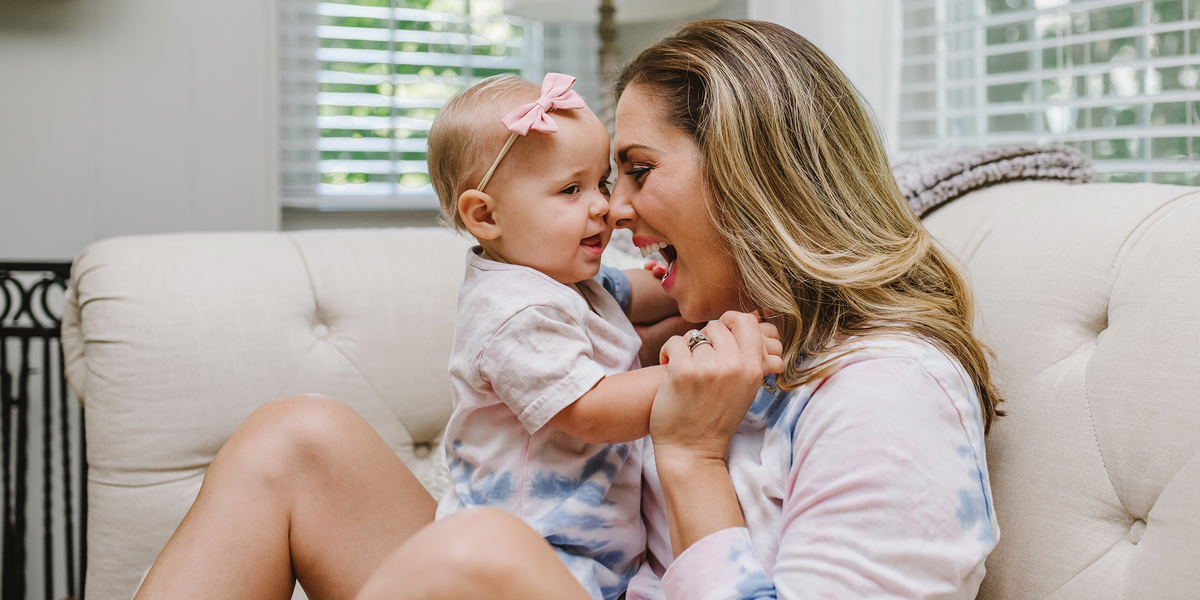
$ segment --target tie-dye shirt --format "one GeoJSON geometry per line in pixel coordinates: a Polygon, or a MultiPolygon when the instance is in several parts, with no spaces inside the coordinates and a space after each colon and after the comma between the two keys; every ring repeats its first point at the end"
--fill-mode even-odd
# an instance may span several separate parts
{"type": "Polygon", "coordinates": [[[596,279],[577,283],[578,292],[531,268],[485,260],[474,249],[468,254],[466,276],[460,290],[455,338],[449,368],[454,409],[444,434],[453,484],[437,509],[438,518],[466,506],[494,506],[520,517],[549,541],[565,564],[595,600],[618,598],[639,566],[647,543],[640,511],[642,462],[648,439],[619,444],[587,444],[547,425],[550,419],[589,390],[605,376],[637,368],[640,340],[615,298],[596,279]]]}
{"type": "Polygon", "coordinates": [[[726,459],[747,526],[717,531],[696,542],[673,561],[653,456],[647,455],[645,508],[649,549],[660,562],[647,561],[630,584],[628,599],[661,598],[688,600],[791,598],[974,598],[985,572],[984,561],[999,537],[985,462],[983,428],[976,392],[962,367],[933,346],[912,336],[860,339],[833,375],[789,391],[761,390],[732,441],[726,459]]]}

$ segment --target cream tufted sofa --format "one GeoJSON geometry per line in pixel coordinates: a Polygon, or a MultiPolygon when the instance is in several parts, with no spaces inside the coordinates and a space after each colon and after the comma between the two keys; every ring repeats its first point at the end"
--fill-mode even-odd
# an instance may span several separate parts
{"type": "MultiPolygon", "coordinates": [[[[1200,598],[1200,203],[1200,189],[1157,185],[1016,183],[974,193],[930,214],[926,225],[968,265],[976,288],[982,335],[996,351],[996,365],[1008,415],[995,426],[988,442],[991,481],[1003,537],[990,559],[980,598],[1200,598]]],[[[89,473],[88,599],[126,600],[191,503],[214,454],[248,413],[273,397],[316,391],[339,398],[360,412],[431,489],[442,490],[448,482],[435,445],[450,410],[445,372],[467,242],[444,231],[412,229],[293,233],[187,234],[105,240],[86,249],[75,262],[63,328],[70,383],[86,404],[89,473]]]]}

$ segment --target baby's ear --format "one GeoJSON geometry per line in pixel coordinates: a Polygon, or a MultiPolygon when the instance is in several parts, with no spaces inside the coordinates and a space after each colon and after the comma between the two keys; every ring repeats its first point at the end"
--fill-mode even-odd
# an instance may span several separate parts
{"type": "Polygon", "coordinates": [[[457,209],[466,227],[475,238],[482,240],[493,240],[500,236],[500,228],[494,217],[495,201],[491,196],[483,192],[472,189],[464,192],[458,198],[457,209]]]}

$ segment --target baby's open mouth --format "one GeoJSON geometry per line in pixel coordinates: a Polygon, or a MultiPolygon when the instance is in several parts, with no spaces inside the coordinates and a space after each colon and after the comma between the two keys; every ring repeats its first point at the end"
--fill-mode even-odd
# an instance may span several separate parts
{"type": "Polygon", "coordinates": [[[595,247],[601,246],[602,242],[601,236],[602,235],[599,234],[586,238],[581,241],[581,245],[595,247]]]}

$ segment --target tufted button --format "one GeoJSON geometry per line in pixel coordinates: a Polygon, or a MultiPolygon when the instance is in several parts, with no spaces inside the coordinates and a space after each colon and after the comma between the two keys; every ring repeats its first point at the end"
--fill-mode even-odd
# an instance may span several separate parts
{"type": "Polygon", "coordinates": [[[329,327],[323,323],[318,323],[313,326],[312,331],[313,335],[320,339],[324,339],[329,335],[330,331],[329,327]]]}
{"type": "Polygon", "coordinates": [[[415,457],[422,459],[426,458],[430,453],[431,449],[431,445],[427,443],[418,443],[414,445],[413,452],[415,457]]]}
{"type": "Polygon", "coordinates": [[[1146,522],[1141,519],[1136,519],[1132,524],[1129,535],[1131,542],[1136,545],[1141,539],[1146,528],[1146,522]]]}

